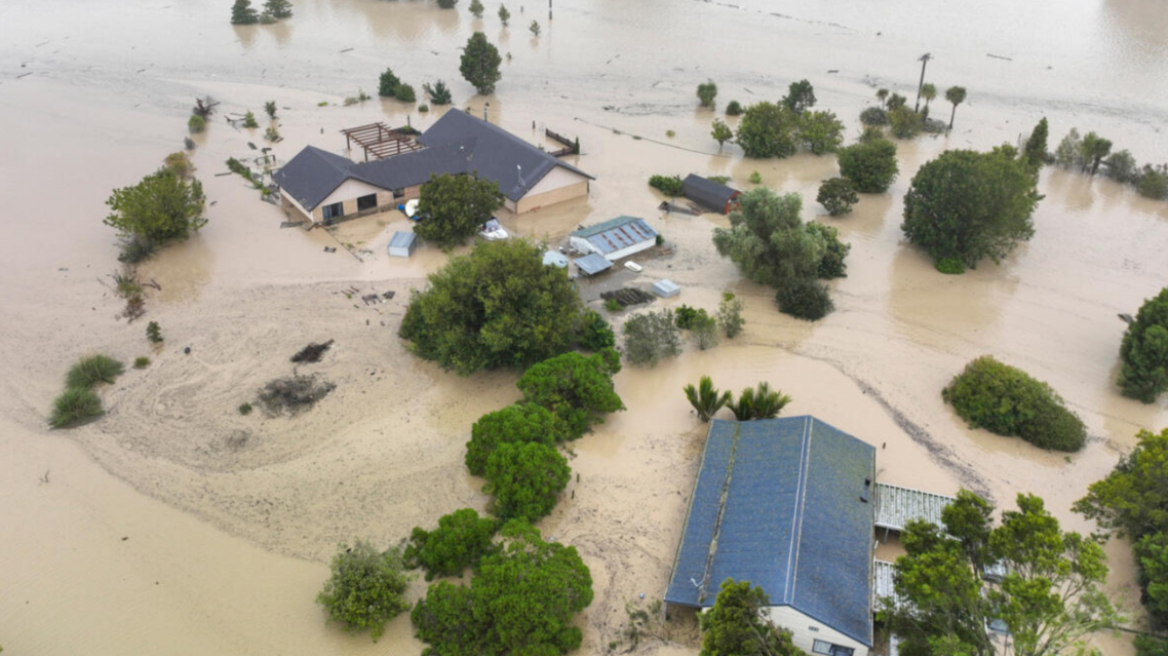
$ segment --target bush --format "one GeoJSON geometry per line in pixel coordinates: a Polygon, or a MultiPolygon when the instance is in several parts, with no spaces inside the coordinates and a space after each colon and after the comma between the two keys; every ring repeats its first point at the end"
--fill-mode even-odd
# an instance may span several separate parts
{"type": "Polygon", "coordinates": [[[668,309],[663,309],[657,312],[650,312],[629,318],[623,326],[624,340],[624,353],[629,362],[636,366],[647,365],[652,366],[662,359],[675,356],[680,353],[680,339],[674,320],[674,313],[668,309]]]}
{"type": "Polygon", "coordinates": [[[999,435],[1017,436],[1043,449],[1073,452],[1082,448],[1086,438],[1086,429],[1081,420],[1065,408],[1063,401],[1048,385],[1031,377],[1021,370],[1001,363],[990,356],[983,356],[972,361],[942,392],[942,396],[972,428],[984,428],[999,435]]]}
{"type": "Polygon", "coordinates": [[[251,5],[250,0],[236,0],[232,7],[231,23],[239,25],[246,24],[253,24],[259,21],[256,10],[251,5]]]}
{"type": "Polygon", "coordinates": [[[511,443],[500,444],[488,457],[484,475],[487,481],[484,491],[495,496],[491,505],[493,513],[504,520],[516,518],[532,522],[549,514],[555,506],[558,495],[566,486],[571,472],[567,461],[554,447],[543,444],[530,442],[525,444],[511,443]]]}
{"type": "Polygon", "coordinates": [[[717,85],[712,81],[697,85],[697,97],[699,98],[701,106],[706,107],[713,107],[717,93],[717,85]]]}
{"type": "Polygon", "coordinates": [[[402,83],[397,86],[394,91],[394,96],[397,100],[408,103],[412,103],[416,101],[416,96],[414,88],[408,84],[402,83]]]}
{"type": "Polygon", "coordinates": [[[950,275],[958,275],[965,273],[965,267],[960,259],[952,258],[939,258],[934,263],[936,270],[942,273],[950,275]]]}
{"type": "Polygon", "coordinates": [[[811,278],[800,278],[792,281],[783,286],[776,294],[776,300],[781,312],[802,319],[812,321],[820,319],[834,310],[834,304],[830,298],[829,291],[825,284],[811,278]]]}
{"type": "Polygon", "coordinates": [[[427,113],[430,111],[430,107],[426,104],[422,104],[418,105],[417,110],[420,113],[427,113]]]}
{"type": "Polygon", "coordinates": [[[149,341],[154,344],[161,343],[163,340],[159,324],[155,320],[148,323],[146,330],[146,335],[149,341]]]}
{"type": "Polygon", "coordinates": [[[1142,196],[1155,200],[1168,200],[1168,164],[1162,164],[1158,166],[1144,165],[1137,184],[1137,190],[1142,196]]]}
{"type": "Polygon", "coordinates": [[[760,173],[756,170],[749,175],[748,181],[752,183],[757,185],[762,183],[762,178],[760,173]]]}
{"type": "Polygon", "coordinates": [[[202,133],[206,127],[206,122],[203,117],[196,115],[192,115],[188,121],[188,131],[193,134],[202,133]]]}
{"type": "Polygon", "coordinates": [[[784,105],[764,102],[749,106],[740,120],[736,137],[737,142],[747,156],[757,158],[777,157],[784,158],[795,154],[797,150],[795,135],[797,130],[798,116],[784,105]]]}
{"type": "Polygon", "coordinates": [[[882,137],[841,149],[838,153],[838,160],[841,176],[850,180],[858,191],[864,193],[882,193],[887,190],[897,176],[898,170],[896,158],[897,149],[895,144],[882,137]]]}
{"type": "Polygon", "coordinates": [[[277,116],[277,105],[275,101],[266,101],[264,104],[264,109],[269,118],[274,120],[277,116]]]}
{"type": "Polygon", "coordinates": [[[253,406],[248,402],[244,402],[238,406],[238,410],[239,414],[245,416],[250,414],[253,410],[253,406]]]}
{"type": "Polygon", "coordinates": [[[1153,403],[1160,394],[1168,390],[1168,286],[1155,297],[1144,302],[1134,320],[1125,333],[1120,349],[1121,367],[1118,383],[1124,395],[1148,403],[1153,403]]]}
{"type": "Polygon", "coordinates": [[[479,227],[491,218],[495,210],[502,205],[502,196],[495,181],[464,174],[434,176],[421,186],[418,213],[422,220],[415,225],[414,232],[423,239],[444,248],[465,243],[467,238],[477,234],[479,227]]]}
{"type": "Polygon", "coordinates": [[[440,8],[447,9],[453,9],[459,0],[437,0],[437,3],[440,8]]]}
{"type": "Polygon", "coordinates": [[[691,324],[691,329],[695,343],[700,350],[706,350],[715,346],[719,343],[718,324],[716,319],[708,315],[705,310],[701,310],[698,315],[691,324]]]}
{"type": "Polygon", "coordinates": [[[785,406],[789,404],[792,400],[790,396],[783,394],[781,390],[772,390],[766,381],[758,383],[756,387],[747,387],[741,393],[737,402],[729,401],[728,406],[737,421],[748,421],[760,419],[771,419],[777,417],[785,406]]]}
{"type": "Polygon", "coordinates": [[[470,38],[464,49],[460,61],[460,71],[466,81],[473,85],[480,94],[490,93],[501,78],[499,67],[502,60],[496,47],[488,42],[485,35],[481,32],[475,32],[470,38]]]}
{"type": "Polygon", "coordinates": [[[782,104],[792,112],[798,115],[802,114],[816,104],[816,99],[812,85],[808,80],[804,79],[790,84],[788,94],[782,100],[782,104]]]}
{"type": "Polygon", "coordinates": [[[409,567],[420,567],[426,570],[426,581],[436,577],[458,576],[468,567],[476,566],[480,559],[492,550],[492,539],[500,521],[489,517],[480,517],[474,509],[464,508],[439,518],[437,529],[429,532],[419,527],[414,527],[403,555],[404,562],[409,567]]]}
{"type": "Polygon", "coordinates": [[[489,456],[501,443],[527,443],[531,442],[551,445],[569,438],[566,425],[547,409],[539,405],[528,403],[519,403],[482,416],[473,426],[471,439],[466,445],[465,464],[472,475],[483,476],[489,456]]]}
{"type": "Polygon", "coordinates": [[[137,239],[157,244],[172,240],[184,240],[205,225],[207,220],[202,216],[205,200],[201,184],[198,180],[187,181],[165,168],[147,176],[135,186],[115,189],[106,203],[111,209],[111,213],[105,218],[104,223],[116,229],[123,239],[137,239]]]}
{"type": "Polygon", "coordinates": [[[674,197],[682,195],[683,182],[679,176],[671,176],[653,175],[649,181],[649,185],[657,189],[667,196],[674,197]]]}
{"type": "Polygon", "coordinates": [[[118,375],[123,374],[124,368],[122,363],[106,355],[98,354],[80,360],[71,367],[66,376],[66,384],[67,388],[89,389],[100,383],[113,383],[118,375]]]}
{"type": "Polygon", "coordinates": [[[53,409],[50,415],[49,422],[53,428],[65,428],[104,414],[100,399],[94,392],[87,388],[71,387],[55,399],[53,409]]]}
{"type": "Polygon", "coordinates": [[[316,600],[327,610],[330,620],[341,623],[350,631],[369,629],[374,642],[383,634],[385,623],[410,607],[404,596],[408,586],[401,555],[396,548],[380,553],[368,543],[359,540],[350,548],[341,544],[330,565],[331,575],[316,600]]]}
{"type": "Polygon", "coordinates": [[[883,109],[879,107],[869,107],[862,111],[860,115],[860,122],[866,126],[884,126],[889,124],[889,117],[887,112],[883,109]]]}
{"type": "Polygon", "coordinates": [[[442,80],[438,80],[433,87],[428,83],[423,84],[423,89],[428,96],[432,104],[438,106],[451,104],[452,100],[452,96],[450,90],[442,80]]]}
{"type": "Polygon", "coordinates": [[[690,329],[699,315],[706,315],[705,310],[699,310],[684,304],[675,310],[676,320],[677,327],[684,330],[690,329]]]}
{"type": "Polygon", "coordinates": [[[517,382],[517,386],[524,395],[524,401],[544,407],[556,416],[566,428],[568,439],[576,439],[589,431],[593,425],[603,423],[605,414],[626,409],[615,390],[611,377],[621,370],[619,354],[610,347],[588,356],[572,351],[531,366],[517,382]]]}
{"type": "Polygon", "coordinates": [[[745,321],[741,315],[743,309],[743,305],[742,301],[735,298],[734,294],[725,292],[721,301],[717,318],[718,323],[727,337],[732,339],[742,332],[745,321]]]}
{"type": "Polygon", "coordinates": [[[133,365],[135,369],[143,369],[147,367],[152,363],[149,357],[142,356],[135,359],[133,365]]]}
{"type": "Polygon", "coordinates": [[[265,131],[265,139],[272,142],[277,142],[280,138],[280,136],[277,129],[273,126],[269,126],[265,131]]]}
{"type": "Polygon", "coordinates": [[[615,313],[620,311],[624,309],[624,306],[614,297],[605,300],[604,307],[609,311],[615,313]]]}
{"type": "Polygon", "coordinates": [[[850,250],[850,244],[839,241],[837,228],[814,222],[810,222],[805,225],[805,231],[809,234],[816,237],[824,246],[824,251],[819,261],[815,277],[822,279],[832,279],[846,276],[847,266],[845,260],[850,250]]]}
{"type": "Polygon", "coordinates": [[[392,69],[388,68],[379,76],[379,81],[378,90],[379,96],[386,97],[394,97],[396,89],[402,84],[400,79],[393,73],[392,69]]]}
{"type": "Polygon", "coordinates": [[[469,6],[469,11],[477,18],[481,19],[485,8],[480,0],[473,0],[469,6]]]}
{"type": "Polygon", "coordinates": [[[889,115],[889,120],[892,134],[898,138],[903,139],[909,139],[918,136],[923,129],[923,120],[920,114],[906,107],[902,106],[892,111],[889,115]]]}
{"type": "Polygon", "coordinates": [[[580,337],[580,346],[587,350],[595,352],[615,346],[615,334],[608,322],[598,313],[592,310],[585,310],[581,318],[580,337]]]}
{"type": "Polygon", "coordinates": [[[743,110],[741,105],[737,100],[732,100],[727,104],[725,112],[726,116],[738,116],[742,114],[743,110]]]}
{"type": "Polygon", "coordinates": [[[800,114],[798,126],[799,138],[805,148],[814,154],[819,155],[837,151],[843,140],[844,125],[838,119],[834,113],[829,111],[806,111],[800,114]]]}
{"type": "Polygon", "coordinates": [[[258,128],[259,126],[255,116],[253,112],[250,110],[246,112],[245,117],[243,123],[243,127],[248,128],[258,128]]]}
{"type": "Polygon", "coordinates": [[[185,152],[179,151],[169,154],[164,160],[164,166],[180,178],[187,178],[193,170],[193,166],[188,156],[185,152]]]}
{"type": "Polygon", "coordinates": [[[839,216],[850,212],[854,204],[858,202],[859,198],[856,192],[854,185],[849,179],[841,177],[835,177],[823,182],[818,190],[817,201],[825,207],[831,216],[839,216]]]}

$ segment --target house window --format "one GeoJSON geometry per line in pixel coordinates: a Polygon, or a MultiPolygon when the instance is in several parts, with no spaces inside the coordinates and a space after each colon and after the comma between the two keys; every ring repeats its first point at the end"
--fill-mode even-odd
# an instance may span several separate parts
{"type": "Polygon", "coordinates": [[[854,648],[843,647],[821,640],[814,640],[812,651],[816,654],[821,654],[827,656],[853,656],[854,652],[854,648]]]}
{"type": "Polygon", "coordinates": [[[357,211],[363,211],[377,207],[377,197],[375,193],[357,198],[357,211]]]}
{"type": "Polygon", "coordinates": [[[334,219],[342,217],[344,213],[342,203],[336,203],[329,205],[322,206],[322,217],[325,222],[329,222],[334,219]]]}
{"type": "Polygon", "coordinates": [[[399,199],[405,196],[405,188],[395,189],[393,193],[395,199],[399,199]]]}

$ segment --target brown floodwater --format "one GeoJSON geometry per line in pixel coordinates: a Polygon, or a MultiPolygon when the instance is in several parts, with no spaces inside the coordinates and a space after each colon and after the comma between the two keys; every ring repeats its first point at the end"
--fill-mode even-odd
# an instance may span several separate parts
{"type": "MultiPolygon", "coordinates": [[[[1014,142],[1045,114],[1051,121],[1051,147],[1073,126],[1107,136],[1142,162],[1168,160],[1168,12],[1158,0],[1077,0],[1023,4],[994,0],[969,5],[773,0],[558,0],[551,24],[542,2],[511,4],[512,26],[501,28],[491,3],[483,20],[417,0],[295,0],[296,17],[273,26],[231,27],[225,3],[6,1],[0,8],[0,189],[7,217],[0,247],[0,317],[3,321],[0,415],[0,643],[13,654],[417,653],[407,618],[396,619],[378,645],[328,626],[313,601],[336,543],[363,537],[387,546],[456,507],[485,507],[480,481],[460,464],[473,420],[518,398],[509,371],[459,378],[410,356],[394,335],[409,293],[449,256],[425,247],[407,261],[385,256],[389,236],[409,223],[398,212],[375,215],[326,231],[279,227],[285,216],[225,170],[227,157],[253,157],[263,131],[234,129],[222,117],[277,101],[282,140],[272,151],[284,162],[307,143],[341,153],[340,128],[377,121],[426,127],[441,114],[378,98],[344,108],[343,98],[374,90],[386,65],[415,87],[444,78],[461,106],[539,144],[544,126],[580,138],[583,152],[574,162],[597,177],[588,198],[502,221],[518,234],[558,245],[574,227],[623,214],[643,215],[667,238],[674,253],[644,259],[639,283],[669,277],[684,287],[681,297],[652,305],[715,308],[724,289],[746,300],[747,329],[739,339],[616,377],[627,408],[570,448],[577,477],[541,530],[580,549],[596,579],[596,600],[583,616],[586,653],[599,653],[619,632],[627,599],[660,595],[669,572],[705,434],[679,390],[705,373],[732,390],[766,379],[793,397],[788,414],[811,413],[877,446],[880,480],[946,493],[968,486],[1007,506],[1018,491],[1038,492],[1067,527],[1092,529],[1068,508],[1132,446],[1136,430],[1168,426],[1168,404],[1143,405],[1120,397],[1113,384],[1123,326],[1115,314],[1133,311],[1168,281],[1168,203],[1149,201],[1109,181],[1056,170],[1043,172],[1035,237],[1003,262],[953,277],[941,275],[900,237],[902,198],[915,169],[944,150],[1014,142]],[[970,89],[951,134],[900,144],[900,177],[887,195],[866,196],[847,218],[827,218],[813,200],[819,181],[838,172],[832,158],[747,161],[733,144],[720,150],[708,135],[713,112],[697,108],[692,88],[709,77],[719,83],[719,103],[778,99],[794,79],[811,79],[821,106],[836,111],[858,135],[857,115],[880,85],[912,97],[923,52],[932,52],[928,81],[970,89]],[[645,179],[653,173],[729,175],[744,190],[754,170],[770,188],[804,195],[804,216],[834,225],[852,246],[848,277],[832,283],[837,311],[813,325],[776,313],[770,291],[744,281],[713,249],[709,233],[724,217],[661,216],[645,179]],[[223,102],[193,157],[209,200],[207,228],[186,242],[167,248],[138,272],[162,288],[148,291],[148,319],[159,321],[167,340],[157,349],[145,342],[142,322],[125,324],[111,286],[117,245],[103,219],[110,188],[132,184],[181,144],[192,99],[207,93],[223,102]],[[987,352],[1050,383],[1086,421],[1092,439],[1070,458],[963,426],[938,393],[967,360],[987,352]],[[101,390],[108,416],[69,432],[49,432],[44,418],[71,360],[99,349],[126,361],[148,354],[155,363],[101,390]],[[336,339],[322,363],[303,367],[337,384],[336,392],[298,419],[240,416],[235,409],[266,381],[293,371],[287,358],[306,342],[336,339]],[[481,98],[457,74],[459,46],[480,29],[506,53],[497,93],[481,98]],[[360,294],[397,292],[385,305],[365,306],[360,294]],[[525,28],[535,18],[544,28],[538,39],[525,28]]],[[[1133,565],[1126,544],[1112,541],[1110,590],[1138,616],[1133,565]]],[[[696,654],[692,641],[644,648],[662,654],[696,654]]],[[[1107,654],[1131,653],[1126,640],[1100,636],[1107,654]]],[[[933,116],[948,118],[949,105],[938,98],[933,116]]]]}

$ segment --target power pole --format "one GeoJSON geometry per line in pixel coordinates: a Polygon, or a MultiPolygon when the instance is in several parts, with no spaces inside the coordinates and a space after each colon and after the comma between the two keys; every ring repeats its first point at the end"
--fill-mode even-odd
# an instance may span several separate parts
{"type": "Polygon", "coordinates": [[[552,19],[552,8],[553,0],[549,0],[549,21],[553,20],[552,19]]]}
{"type": "Polygon", "coordinates": [[[927,62],[932,59],[931,53],[926,53],[919,58],[922,63],[922,68],[916,101],[914,107],[914,111],[919,111],[919,104],[927,62]]]}

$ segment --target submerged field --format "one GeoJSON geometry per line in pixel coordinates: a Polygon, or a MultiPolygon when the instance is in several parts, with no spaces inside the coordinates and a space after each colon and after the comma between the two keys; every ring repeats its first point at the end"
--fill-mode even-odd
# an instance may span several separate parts
{"type": "MultiPolygon", "coordinates": [[[[1040,494],[1066,527],[1092,528],[1069,508],[1133,443],[1136,430],[1168,425],[1168,407],[1124,400],[1113,384],[1123,326],[1115,314],[1133,311],[1168,280],[1168,208],[1108,181],[1057,170],[1043,172],[1035,237],[999,266],[987,263],[961,276],[944,276],[901,238],[902,197],[916,168],[943,150],[1013,142],[1045,114],[1054,144],[1072,127],[1104,133],[1143,162],[1168,154],[1168,92],[1162,84],[1168,28],[1155,6],[1133,1],[1079,2],[1050,19],[1022,14],[1006,2],[968,17],[836,1],[809,8],[790,3],[558,1],[553,23],[531,4],[502,31],[489,6],[484,21],[418,1],[302,0],[293,19],[275,26],[230,27],[225,3],[76,5],[17,0],[0,11],[9,36],[0,47],[0,147],[0,194],[9,212],[0,260],[3,361],[0,365],[0,515],[9,533],[0,545],[0,643],[16,654],[416,653],[422,648],[401,616],[377,644],[327,626],[314,599],[336,543],[363,536],[384,547],[455,509],[487,502],[461,461],[472,421],[517,399],[513,371],[458,377],[410,355],[395,335],[410,292],[448,257],[427,247],[405,262],[385,257],[385,244],[405,218],[392,212],[343,224],[333,233],[279,228],[285,217],[233,176],[215,177],[263,137],[214,120],[193,156],[208,197],[209,224],[196,238],[162,251],[140,271],[162,288],[148,293],[146,318],[127,325],[108,275],[117,268],[113,231],[101,223],[110,189],[134,183],[180,145],[193,97],[213,94],[227,111],[257,110],[272,98],[282,107],[278,157],[286,161],[306,143],[340,152],[339,128],[379,121],[425,128],[437,118],[391,100],[340,106],[388,65],[416,87],[442,77],[452,86],[456,104],[528,138],[544,126],[581,138],[578,166],[596,176],[589,198],[502,221],[518,234],[558,244],[575,227],[626,214],[645,217],[674,247],[674,255],[646,260],[638,284],[668,277],[684,288],[681,297],[656,304],[715,308],[723,289],[746,300],[746,332],[708,352],[692,348],[652,369],[624,368],[615,381],[627,408],[572,446],[574,478],[541,532],[578,548],[595,578],[596,600],[586,612],[584,653],[600,653],[621,627],[626,600],[664,592],[705,435],[680,390],[706,373],[735,391],[765,379],[795,399],[784,413],[816,416],[878,447],[879,480],[948,494],[965,485],[1006,506],[1020,490],[1040,494]],[[709,77],[720,84],[719,102],[774,100],[797,78],[811,79],[822,107],[838,112],[854,137],[877,84],[911,95],[923,51],[934,51],[929,80],[970,88],[951,135],[898,143],[900,176],[888,194],[863,197],[852,215],[831,219],[812,201],[820,180],[836,174],[835,158],[801,155],[785,160],[745,160],[735,145],[719,151],[692,88],[709,77]],[[803,217],[835,225],[851,246],[847,278],[832,283],[837,312],[812,325],[777,313],[771,291],[745,282],[709,241],[720,215],[662,217],[650,174],[726,174],[743,190],[756,169],[767,187],[804,195],[803,217]],[[1057,389],[1088,425],[1088,445],[1070,458],[967,427],[940,399],[940,390],[967,361],[984,353],[1021,368],[1057,389]],[[155,362],[101,391],[108,416],[68,432],[48,432],[46,414],[71,361],[98,350],[127,362],[146,354],[155,362]],[[236,412],[264,382],[292,372],[288,358],[309,341],[336,340],[320,363],[300,366],[338,385],[315,409],[292,420],[236,412]],[[511,53],[495,96],[478,98],[457,73],[457,49],[477,29],[511,53]],[[1014,25],[1037,20],[1066,40],[1030,44],[1014,25]],[[367,306],[341,290],[397,293],[385,305],[367,306]],[[167,340],[155,350],[143,336],[147,320],[159,321],[167,340]],[[523,28],[534,16],[545,26],[537,40],[523,28]],[[350,243],[359,257],[322,248],[350,243]],[[734,48],[710,37],[735,31],[734,48]]],[[[1135,613],[1138,597],[1129,549],[1112,541],[1110,590],[1135,613]]],[[[1101,636],[1107,654],[1131,653],[1125,640],[1101,636]]],[[[644,651],[696,654],[685,641],[644,651]]]]}

